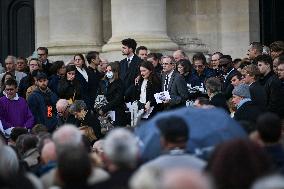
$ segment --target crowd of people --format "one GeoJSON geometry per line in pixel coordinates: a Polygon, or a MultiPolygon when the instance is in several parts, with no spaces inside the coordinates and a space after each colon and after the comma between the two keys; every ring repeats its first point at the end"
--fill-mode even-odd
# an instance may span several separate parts
{"type": "MultiPolygon", "coordinates": [[[[284,160],[283,136],[284,102],[284,41],[276,41],[269,45],[269,51],[260,42],[253,42],[248,46],[247,57],[233,60],[231,56],[217,52],[212,54],[196,53],[190,58],[181,50],[177,50],[171,55],[151,52],[144,46],[138,46],[134,39],[128,38],[121,41],[123,60],[111,62],[101,58],[99,52],[91,51],[84,54],[75,54],[69,62],[57,61],[51,62],[48,58],[48,49],[40,46],[31,58],[8,56],[5,59],[0,77],[1,82],[0,105],[0,127],[1,131],[0,152],[0,185],[8,188],[86,188],[177,189],[185,188],[210,189],[214,187],[218,189],[271,189],[276,186],[283,188],[284,160]],[[164,117],[156,117],[162,112],[174,112],[182,108],[195,109],[205,109],[209,113],[217,108],[222,118],[232,120],[241,133],[242,139],[232,138],[227,140],[229,131],[223,130],[226,140],[212,145],[206,157],[196,153],[192,153],[187,150],[196,131],[191,122],[174,113],[164,117]],[[144,133],[135,128],[146,126],[153,119],[160,143],[155,145],[147,133],[151,129],[144,133]],[[162,152],[148,159],[144,157],[146,139],[151,145],[146,150],[157,151],[158,145],[162,152]]],[[[222,121],[213,118],[207,122],[220,122],[222,121]]]]}

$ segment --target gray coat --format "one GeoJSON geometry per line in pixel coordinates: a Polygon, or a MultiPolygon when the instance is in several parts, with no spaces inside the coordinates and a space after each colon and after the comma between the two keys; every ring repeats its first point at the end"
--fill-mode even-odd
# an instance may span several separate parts
{"type": "MultiPolygon", "coordinates": [[[[168,86],[168,90],[171,98],[169,102],[169,107],[167,108],[174,108],[180,106],[185,105],[186,100],[188,99],[189,95],[186,82],[184,79],[178,72],[174,71],[170,79],[168,86]]],[[[166,76],[165,72],[162,76],[162,87],[164,87],[165,83],[166,76]]]]}

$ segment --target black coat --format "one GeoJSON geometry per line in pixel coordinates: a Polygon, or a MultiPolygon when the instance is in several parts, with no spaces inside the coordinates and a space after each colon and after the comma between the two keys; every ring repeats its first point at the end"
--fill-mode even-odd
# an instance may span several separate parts
{"type": "Polygon", "coordinates": [[[234,75],[238,72],[236,69],[232,68],[230,72],[227,73],[229,73],[224,80],[223,87],[222,85],[222,90],[227,100],[231,98],[232,96],[232,92],[234,88],[232,84],[231,85],[231,80],[234,75]]]}
{"type": "Polygon", "coordinates": [[[121,60],[119,65],[120,67],[120,77],[123,82],[124,89],[124,93],[126,102],[129,102],[134,100],[131,94],[133,94],[133,91],[131,91],[132,86],[134,85],[135,79],[138,76],[139,72],[139,67],[142,60],[136,55],[134,53],[134,55],[129,65],[129,68],[128,65],[127,58],[121,60]]]}
{"type": "Polygon", "coordinates": [[[275,113],[279,115],[279,116],[283,116],[284,108],[284,100],[283,95],[284,97],[283,90],[281,90],[282,86],[281,82],[275,73],[271,71],[271,72],[267,74],[267,75],[260,79],[260,84],[265,87],[264,88],[266,92],[267,96],[267,110],[275,113]]]}
{"type": "MultiPolygon", "coordinates": [[[[89,91],[89,85],[88,83],[80,72],[76,69],[75,73],[76,75],[75,74],[75,79],[79,81],[81,88],[81,96],[84,101],[86,104],[88,108],[89,109],[93,110],[93,105],[95,104],[91,104],[91,101],[89,91]]],[[[89,74],[89,73],[85,67],[85,69],[88,75],[88,82],[90,77],[89,74]]]]}
{"type": "Polygon", "coordinates": [[[234,119],[238,121],[246,121],[250,123],[256,123],[256,120],[260,114],[264,113],[263,112],[260,107],[256,105],[251,101],[247,101],[249,102],[246,102],[241,106],[237,109],[234,115],[234,119]]]}
{"type": "MultiPolygon", "coordinates": [[[[158,93],[162,91],[162,87],[161,82],[160,80],[152,81],[149,80],[147,83],[146,90],[146,102],[150,101],[150,106],[154,106],[154,108],[151,114],[151,117],[154,116],[157,112],[161,110],[161,106],[158,104],[157,104],[155,99],[154,94],[158,93]]],[[[143,78],[139,81],[138,85],[135,86],[135,100],[139,101],[141,92],[141,86],[143,82],[143,78]]],[[[158,80],[158,77],[157,78],[158,80]]]]}
{"type": "Polygon", "coordinates": [[[222,108],[229,113],[229,109],[227,104],[225,95],[221,93],[217,93],[219,94],[214,95],[209,102],[212,105],[216,107],[218,107],[222,108]]]}
{"type": "Polygon", "coordinates": [[[267,104],[267,95],[263,86],[262,87],[258,81],[257,81],[253,83],[252,83],[249,88],[251,99],[254,103],[264,109],[265,109],[265,108],[267,104]]]}
{"type": "Polygon", "coordinates": [[[64,78],[60,80],[58,86],[57,91],[60,98],[70,100],[68,99],[72,99],[72,101],[77,100],[81,100],[82,98],[82,94],[81,96],[82,90],[82,89],[79,82],[75,79],[73,80],[75,81],[69,81],[64,78]]]}
{"type": "Polygon", "coordinates": [[[124,97],[122,85],[122,82],[119,78],[111,83],[108,84],[106,93],[105,95],[108,102],[107,105],[103,106],[102,109],[103,112],[106,113],[109,111],[115,111],[115,121],[114,125],[117,126],[124,126],[127,124],[126,113],[125,114],[126,107],[124,101],[124,97]]]}
{"type": "Polygon", "coordinates": [[[97,69],[93,69],[92,67],[88,67],[87,71],[88,73],[88,91],[90,99],[90,103],[93,104],[94,104],[96,98],[98,94],[98,92],[99,84],[102,78],[104,77],[104,73],[99,72],[97,69]]]}

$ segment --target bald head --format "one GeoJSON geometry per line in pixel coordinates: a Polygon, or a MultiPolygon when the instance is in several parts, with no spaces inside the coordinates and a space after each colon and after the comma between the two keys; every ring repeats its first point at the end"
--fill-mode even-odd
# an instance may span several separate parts
{"type": "Polygon", "coordinates": [[[56,104],[56,108],[58,109],[59,108],[67,108],[68,106],[69,105],[67,100],[65,99],[59,99],[56,104]]]}
{"type": "Polygon", "coordinates": [[[164,174],[163,181],[163,189],[211,189],[210,183],[208,179],[203,175],[199,172],[189,169],[182,168],[179,168],[175,169],[167,170],[164,174]]]}
{"type": "Polygon", "coordinates": [[[41,157],[44,164],[46,164],[51,161],[56,161],[57,157],[56,152],[56,148],[54,142],[50,141],[51,142],[46,143],[43,148],[41,152],[41,157]]]}

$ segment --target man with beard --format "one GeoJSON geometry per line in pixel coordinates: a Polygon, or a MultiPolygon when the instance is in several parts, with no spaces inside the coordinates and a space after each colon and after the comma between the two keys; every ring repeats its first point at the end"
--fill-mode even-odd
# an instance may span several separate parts
{"type": "Polygon", "coordinates": [[[48,85],[47,75],[46,74],[42,72],[38,72],[36,76],[36,83],[37,89],[34,90],[30,95],[27,100],[29,106],[34,116],[36,124],[41,124],[45,125],[48,129],[49,133],[55,130],[57,124],[56,105],[58,98],[54,92],[53,92],[47,87],[48,85]]]}
{"type": "Polygon", "coordinates": [[[139,69],[140,63],[142,60],[135,54],[134,54],[137,44],[135,40],[130,38],[122,40],[122,55],[128,56],[126,58],[120,61],[120,77],[123,82],[124,80],[124,88],[125,94],[124,92],[126,102],[131,102],[133,97],[131,99],[131,86],[134,85],[135,79],[137,77],[139,73],[139,69]]]}

